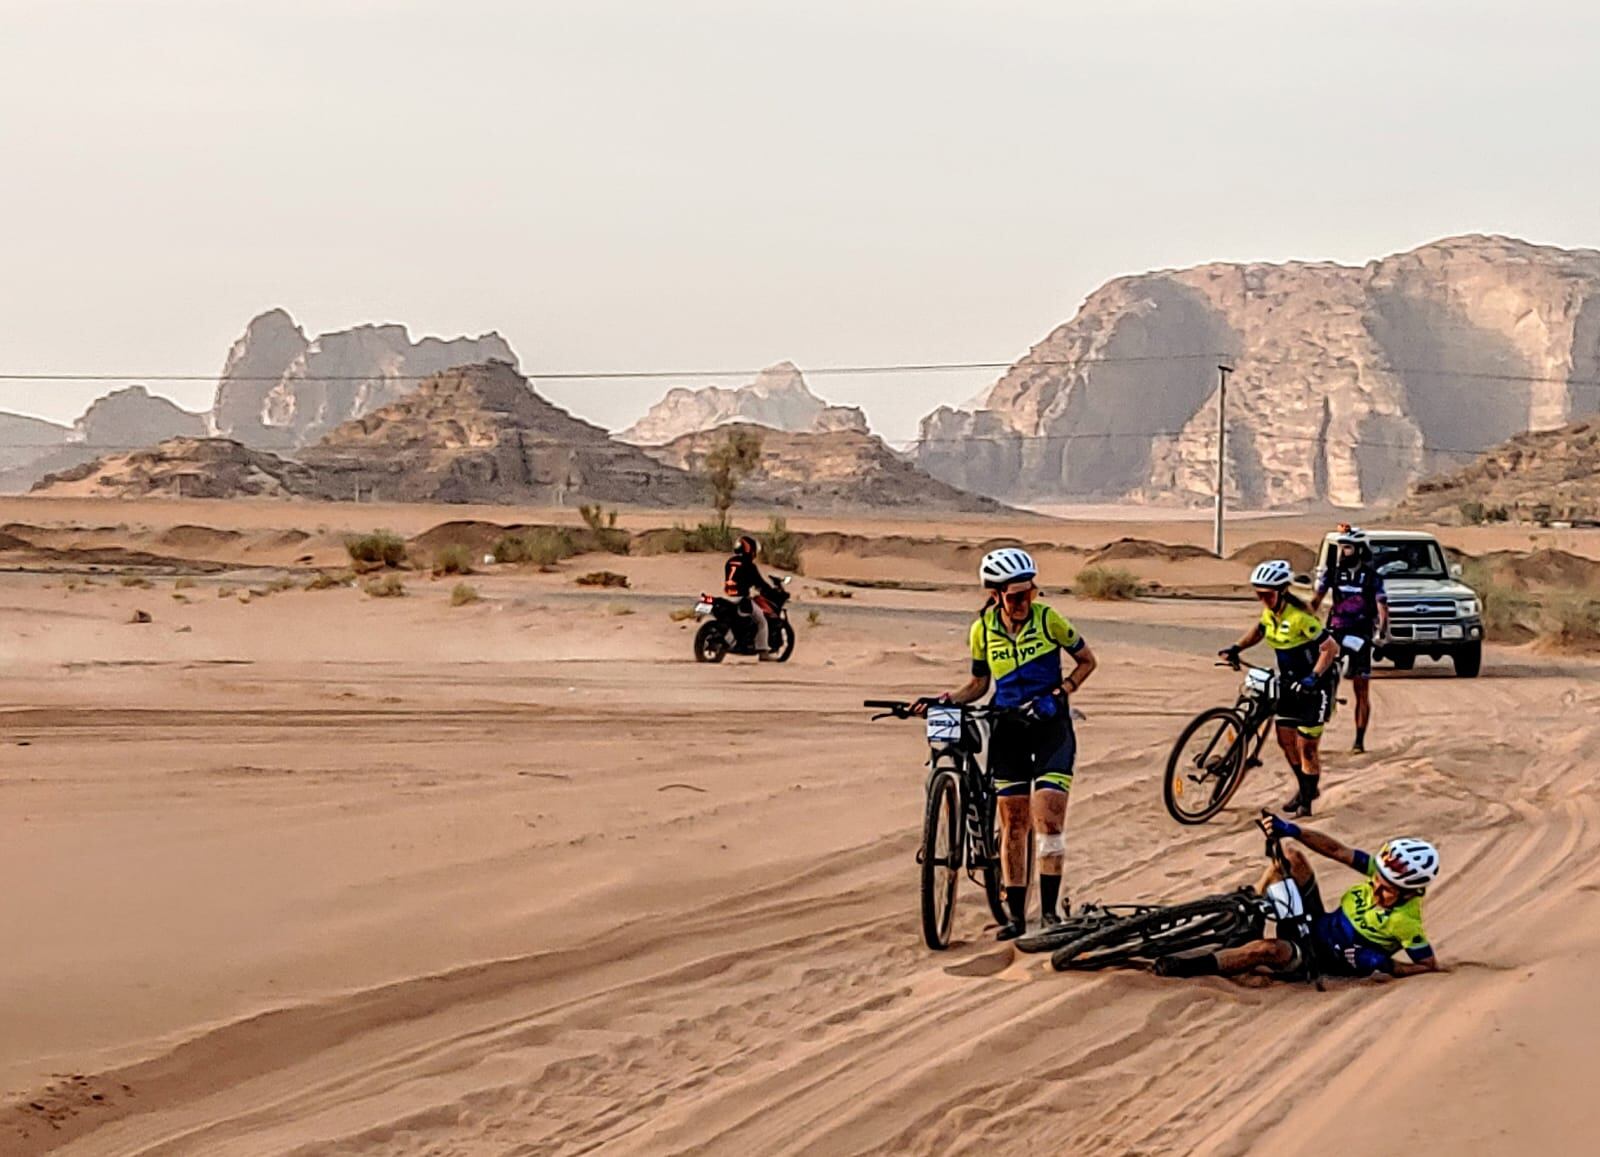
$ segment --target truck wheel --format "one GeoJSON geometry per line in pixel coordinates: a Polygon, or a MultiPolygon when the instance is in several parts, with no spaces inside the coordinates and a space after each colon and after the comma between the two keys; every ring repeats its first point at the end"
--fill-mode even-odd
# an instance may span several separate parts
{"type": "Polygon", "coordinates": [[[1456,676],[1464,678],[1473,678],[1478,676],[1481,668],[1482,650],[1481,643],[1474,643],[1468,647],[1457,650],[1453,654],[1453,663],[1456,676]]]}

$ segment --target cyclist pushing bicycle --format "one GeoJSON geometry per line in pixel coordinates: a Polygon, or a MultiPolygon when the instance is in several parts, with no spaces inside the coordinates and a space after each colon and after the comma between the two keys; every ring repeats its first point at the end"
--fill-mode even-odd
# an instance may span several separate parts
{"type": "MultiPolygon", "coordinates": [[[[1379,971],[1398,978],[1438,970],[1437,958],[1422,926],[1422,897],[1439,872],[1439,854],[1431,843],[1406,836],[1387,841],[1375,855],[1347,846],[1334,837],[1266,813],[1259,822],[1265,834],[1280,841],[1294,840],[1311,851],[1354,869],[1366,878],[1346,891],[1333,913],[1325,910],[1311,862],[1296,848],[1284,846],[1283,859],[1302,898],[1309,931],[1303,943],[1287,939],[1256,939],[1237,946],[1195,956],[1166,955],[1155,961],[1155,972],[1168,977],[1235,975],[1264,967],[1287,977],[1310,974],[1340,977],[1364,977],[1379,971]],[[1394,959],[1404,949],[1408,961],[1394,959]]],[[[1255,889],[1262,894],[1281,878],[1281,868],[1273,863],[1255,889]]]]}
{"type": "Polygon", "coordinates": [[[1259,620],[1240,641],[1218,653],[1237,670],[1241,652],[1265,639],[1276,655],[1282,683],[1278,707],[1277,739],[1297,783],[1297,792],[1283,807],[1292,816],[1309,817],[1320,790],[1320,739],[1333,709],[1340,648],[1307,606],[1289,590],[1293,574],[1286,560],[1267,560],[1256,567],[1251,576],[1251,586],[1264,607],[1259,620]]]}
{"type": "MultiPolygon", "coordinates": [[[[1001,832],[1000,847],[1008,922],[1000,928],[996,939],[1011,940],[1023,934],[1026,926],[1028,838],[1030,823],[1037,834],[1042,921],[1047,927],[1058,923],[1065,849],[1064,826],[1077,748],[1067,696],[1079,690],[1097,664],[1094,655],[1072,624],[1052,608],[1036,601],[1036,563],[1024,549],[1005,547],[987,553],[978,572],[990,599],[970,630],[971,677],[965,685],[943,697],[944,703],[971,704],[982,698],[995,683],[994,707],[1018,712],[995,719],[991,736],[989,768],[994,778],[1001,832]],[[1073,670],[1063,675],[1062,652],[1072,657],[1073,670]]],[[[922,714],[927,705],[920,702],[914,710],[922,714]]]]}

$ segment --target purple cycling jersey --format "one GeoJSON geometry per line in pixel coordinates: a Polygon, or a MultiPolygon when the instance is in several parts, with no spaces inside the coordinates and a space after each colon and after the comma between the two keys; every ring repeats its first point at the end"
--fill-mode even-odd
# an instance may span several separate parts
{"type": "Polygon", "coordinates": [[[1331,630],[1365,634],[1371,633],[1377,622],[1379,605],[1387,602],[1382,576],[1370,567],[1347,568],[1336,566],[1325,574],[1318,588],[1319,593],[1333,595],[1327,627],[1331,630]]]}

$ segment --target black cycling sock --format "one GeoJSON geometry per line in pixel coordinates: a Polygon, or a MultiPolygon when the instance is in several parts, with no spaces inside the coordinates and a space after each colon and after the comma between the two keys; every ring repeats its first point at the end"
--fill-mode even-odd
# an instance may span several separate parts
{"type": "Polygon", "coordinates": [[[1300,788],[1301,799],[1309,803],[1320,795],[1319,783],[1320,775],[1311,775],[1296,771],[1296,778],[1300,788]]]}
{"type": "Polygon", "coordinates": [[[1058,874],[1049,874],[1041,872],[1039,877],[1042,912],[1046,915],[1056,915],[1059,900],[1062,876],[1058,874]]]}
{"type": "Polygon", "coordinates": [[[1360,747],[1364,747],[1365,727],[1357,727],[1355,731],[1355,746],[1360,747]]]}
{"type": "Polygon", "coordinates": [[[1006,907],[1011,916],[1012,924],[1023,925],[1026,921],[1027,893],[1027,886],[1005,887],[1005,895],[1006,907]]]}

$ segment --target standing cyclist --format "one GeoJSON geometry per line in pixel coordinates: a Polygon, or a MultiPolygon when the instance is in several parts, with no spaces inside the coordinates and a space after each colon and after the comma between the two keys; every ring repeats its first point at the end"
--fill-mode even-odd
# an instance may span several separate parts
{"type": "Polygon", "coordinates": [[[1242,651],[1265,639],[1277,657],[1280,686],[1275,735],[1299,787],[1283,808],[1290,816],[1310,816],[1319,791],[1320,739],[1333,706],[1339,647],[1304,602],[1289,591],[1293,573],[1285,560],[1269,560],[1254,568],[1250,582],[1264,609],[1259,620],[1238,643],[1218,653],[1237,669],[1242,651]]]}
{"type": "Polygon", "coordinates": [[[1325,596],[1332,592],[1333,598],[1326,626],[1340,644],[1355,696],[1355,740],[1351,751],[1361,754],[1371,715],[1370,678],[1374,643],[1386,637],[1388,629],[1388,608],[1383,579],[1376,567],[1369,544],[1363,531],[1345,524],[1338,529],[1336,561],[1323,574],[1310,608],[1318,612],[1325,596]]]}
{"type": "Polygon", "coordinates": [[[1037,834],[1042,919],[1046,926],[1058,923],[1065,845],[1064,828],[1077,746],[1067,697],[1079,690],[1096,666],[1095,656],[1072,624],[1055,610],[1037,601],[1035,561],[1025,550],[1003,547],[985,555],[978,570],[990,600],[970,629],[971,679],[943,699],[960,705],[977,701],[995,684],[993,707],[1022,709],[1017,715],[997,717],[991,730],[989,769],[994,778],[1001,831],[1000,846],[1008,921],[996,938],[1009,941],[1025,931],[1027,892],[1027,839],[1030,825],[1037,834]],[[1062,651],[1073,658],[1072,672],[1063,676],[1062,651]]]}
{"type": "Polygon", "coordinates": [[[770,649],[768,620],[764,611],[753,602],[752,589],[771,599],[776,590],[761,574],[755,562],[758,551],[757,541],[751,535],[743,535],[736,542],[734,552],[725,562],[724,594],[728,598],[736,601],[740,614],[754,617],[754,645],[760,661],[771,661],[775,659],[770,649]]]}

